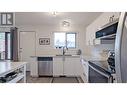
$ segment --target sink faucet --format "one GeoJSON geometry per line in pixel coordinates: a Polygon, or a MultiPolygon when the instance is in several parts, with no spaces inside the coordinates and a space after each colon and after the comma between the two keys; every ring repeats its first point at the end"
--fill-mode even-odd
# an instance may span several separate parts
{"type": "Polygon", "coordinates": [[[65,47],[64,46],[62,52],[64,56],[66,52],[66,50],[68,50],[67,46],[65,51],[65,47]]]}

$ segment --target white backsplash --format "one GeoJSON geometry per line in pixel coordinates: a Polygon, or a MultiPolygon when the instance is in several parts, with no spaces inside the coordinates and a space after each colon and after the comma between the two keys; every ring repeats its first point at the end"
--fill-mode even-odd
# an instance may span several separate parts
{"type": "Polygon", "coordinates": [[[98,57],[106,57],[107,59],[108,55],[108,51],[110,50],[114,50],[114,44],[100,44],[102,45],[91,46],[90,49],[91,53],[90,51],[90,55],[98,57]]]}

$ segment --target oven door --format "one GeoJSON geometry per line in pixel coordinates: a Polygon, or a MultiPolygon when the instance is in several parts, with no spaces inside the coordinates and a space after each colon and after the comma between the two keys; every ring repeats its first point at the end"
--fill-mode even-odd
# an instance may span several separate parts
{"type": "Polygon", "coordinates": [[[113,78],[110,73],[109,73],[100,67],[95,65],[96,64],[89,64],[89,75],[88,79],[89,83],[112,83],[113,82],[113,78]]]}

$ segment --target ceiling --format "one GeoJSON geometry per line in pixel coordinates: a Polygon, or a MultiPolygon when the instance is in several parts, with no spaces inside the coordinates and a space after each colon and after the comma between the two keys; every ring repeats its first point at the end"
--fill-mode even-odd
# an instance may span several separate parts
{"type": "Polygon", "coordinates": [[[54,14],[50,12],[17,12],[16,11],[15,16],[16,25],[58,25],[64,21],[68,21],[71,25],[72,24],[84,25],[84,27],[86,26],[96,19],[101,13],[102,12],[56,12],[56,15],[52,15],[54,14]]]}

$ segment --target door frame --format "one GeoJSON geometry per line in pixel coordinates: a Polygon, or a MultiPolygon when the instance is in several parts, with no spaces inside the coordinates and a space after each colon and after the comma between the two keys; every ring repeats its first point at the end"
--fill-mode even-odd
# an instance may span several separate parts
{"type": "Polygon", "coordinates": [[[35,57],[36,55],[36,32],[34,31],[19,31],[19,44],[18,43],[19,49],[18,47],[19,56],[19,60],[21,60],[21,56],[20,51],[21,53],[20,48],[21,45],[20,44],[20,36],[21,34],[20,33],[25,32],[34,32],[35,40],[35,57]]]}

